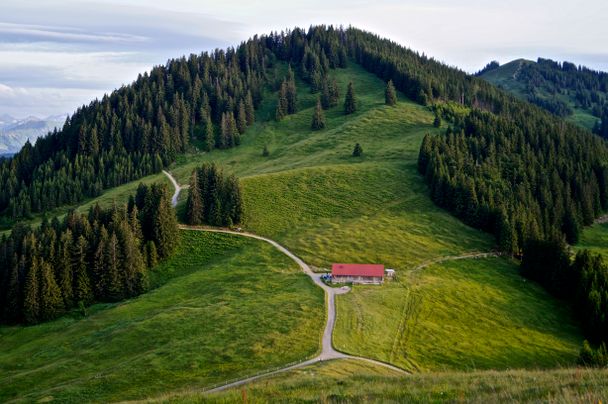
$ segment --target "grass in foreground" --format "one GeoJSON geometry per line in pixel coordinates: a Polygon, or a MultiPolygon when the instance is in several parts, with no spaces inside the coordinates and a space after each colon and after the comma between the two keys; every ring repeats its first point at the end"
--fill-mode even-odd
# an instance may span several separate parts
{"type": "Polygon", "coordinates": [[[334,341],[338,349],[349,353],[371,357],[413,370],[427,371],[524,368],[544,368],[574,364],[580,349],[582,338],[566,306],[548,295],[541,287],[526,280],[519,275],[514,264],[504,258],[453,260],[419,270],[399,274],[399,279],[381,286],[356,286],[351,293],[337,297],[338,316],[334,341]]]}
{"type": "Polygon", "coordinates": [[[580,403],[601,402],[608,396],[608,370],[579,369],[533,370],[483,371],[452,373],[443,372],[430,374],[399,375],[378,366],[358,361],[338,360],[311,366],[261,380],[245,386],[206,396],[193,392],[175,396],[167,396],[164,401],[191,403],[199,402],[220,403],[243,402],[244,396],[249,403],[284,402],[328,403],[361,402],[397,403],[408,402],[471,402],[480,403],[503,402],[521,402],[580,403]]]}
{"type": "Polygon", "coordinates": [[[158,288],[140,297],[116,304],[93,305],[89,317],[68,316],[36,327],[0,327],[0,402],[15,399],[30,401],[55,399],[62,402],[109,401],[141,398],[194,385],[200,387],[312,356],[317,351],[324,321],[324,303],[322,291],[288,258],[266,243],[233,236],[194,232],[182,232],[181,248],[173,257],[155,269],[152,281],[158,288]]]}

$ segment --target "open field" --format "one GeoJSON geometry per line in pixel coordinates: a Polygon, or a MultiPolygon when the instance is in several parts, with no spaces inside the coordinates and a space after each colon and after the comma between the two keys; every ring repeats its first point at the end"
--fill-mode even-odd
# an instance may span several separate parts
{"type": "Polygon", "coordinates": [[[206,396],[191,391],[177,396],[167,396],[167,401],[179,403],[223,403],[242,402],[245,396],[248,403],[264,403],[273,401],[318,403],[335,402],[375,402],[384,403],[421,402],[470,402],[479,403],[502,402],[524,402],[579,403],[602,402],[608,394],[608,370],[578,369],[488,371],[460,372],[442,372],[402,376],[380,367],[362,362],[340,360],[307,367],[258,381],[248,386],[206,396]]]}
{"type": "Polygon", "coordinates": [[[579,242],[574,248],[577,250],[582,249],[588,249],[595,253],[603,254],[605,259],[608,259],[608,223],[597,223],[584,229],[581,234],[579,242]]]}
{"type": "Polygon", "coordinates": [[[30,401],[52,398],[63,402],[104,401],[141,398],[166,391],[194,385],[200,387],[312,356],[318,349],[324,318],[323,294],[291,260],[264,242],[217,234],[181,232],[182,241],[178,253],[154,270],[151,281],[157,288],[137,298],[115,304],[101,304],[91,307],[89,315],[84,318],[76,313],[48,323],[29,327],[0,327],[0,387],[0,401],[19,399],[30,401]]]}
{"type": "Polygon", "coordinates": [[[523,368],[544,368],[574,364],[581,346],[582,338],[569,310],[561,303],[553,299],[539,286],[527,281],[518,274],[516,266],[506,258],[488,258],[451,261],[432,265],[421,270],[401,273],[398,280],[379,286],[356,286],[351,293],[337,297],[338,317],[334,342],[339,350],[356,355],[362,354],[412,370],[425,371],[523,368]]]}

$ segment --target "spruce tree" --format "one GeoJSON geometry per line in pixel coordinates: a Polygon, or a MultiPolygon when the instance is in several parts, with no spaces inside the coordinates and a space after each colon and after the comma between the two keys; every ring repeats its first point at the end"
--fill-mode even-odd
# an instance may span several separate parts
{"type": "Polygon", "coordinates": [[[265,144],[262,152],[262,156],[264,157],[268,157],[270,153],[268,148],[265,144]]]}
{"type": "Polygon", "coordinates": [[[385,91],[385,104],[391,106],[392,106],[396,105],[397,101],[397,96],[395,88],[391,79],[387,83],[385,91]]]}
{"type": "Polygon", "coordinates": [[[347,92],[345,96],[344,107],[344,113],[347,115],[354,113],[356,110],[356,100],[353,83],[351,82],[350,81],[347,88],[347,92]]]}
{"type": "Polygon", "coordinates": [[[437,114],[436,114],[433,122],[433,126],[437,128],[439,128],[441,125],[441,119],[439,115],[437,114]]]}
{"type": "Polygon", "coordinates": [[[312,118],[311,129],[314,130],[320,130],[324,128],[325,128],[326,123],[325,122],[325,116],[322,108],[320,99],[318,99],[317,102],[312,118]]]}
{"type": "Polygon", "coordinates": [[[197,169],[192,172],[190,181],[189,192],[186,208],[186,219],[189,225],[199,225],[203,223],[203,201],[201,195],[201,190],[199,185],[197,169]]]}
{"type": "Polygon", "coordinates": [[[72,267],[74,271],[74,277],[73,294],[75,302],[81,302],[87,306],[93,299],[89,276],[87,272],[87,241],[84,236],[80,235],[77,240],[76,240],[72,254],[72,267]]]}
{"type": "Polygon", "coordinates": [[[64,307],[61,292],[56,282],[51,265],[41,259],[40,264],[40,316],[41,320],[49,320],[55,318],[63,311],[64,307]]]}
{"type": "Polygon", "coordinates": [[[247,127],[247,116],[245,107],[245,103],[241,100],[239,103],[239,105],[236,122],[236,126],[239,133],[242,134],[244,133],[247,127]]]}
{"type": "Polygon", "coordinates": [[[26,323],[33,324],[38,322],[40,318],[39,280],[39,265],[38,258],[34,255],[28,269],[26,275],[23,296],[24,294],[23,309],[23,316],[26,323]]]}
{"type": "Polygon", "coordinates": [[[277,105],[275,113],[275,117],[276,121],[280,121],[288,114],[289,108],[289,103],[287,97],[287,82],[284,80],[281,85],[278,94],[278,98],[277,105]]]}
{"type": "Polygon", "coordinates": [[[57,261],[58,283],[62,294],[64,305],[67,308],[72,307],[74,303],[73,300],[73,291],[72,287],[73,283],[73,276],[71,258],[71,251],[73,239],[72,238],[72,233],[68,228],[61,236],[57,261]]]}
{"type": "Polygon", "coordinates": [[[245,99],[245,109],[247,126],[250,126],[254,124],[255,120],[255,112],[253,100],[251,93],[249,90],[245,99]]]}
{"type": "Polygon", "coordinates": [[[156,216],[154,219],[154,225],[153,238],[155,242],[159,258],[166,258],[172,253],[176,245],[178,237],[177,219],[176,218],[174,209],[172,208],[170,199],[165,186],[160,186],[156,188],[157,208],[156,216]]]}
{"type": "Polygon", "coordinates": [[[356,144],[353,151],[352,156],[355,157],[359,157],[363,154],[363,150],[359,143],[356,143],[356,144]]]}
{"type": "Polygon", "coordinates": [[[121,262],[120,249],[116,233],[112,232],[105,246],[104,256],[104,260],[106,263],[105,271],[104,272],[105,298],[111,301],[118,301],[123,297],[122,290],[122,282],[120,270],[121,266],[121,262]]]}
{"type": "Polygon", "coordinates": [[[158,262],[158,255],[155,243],[152,241],[148,241],[145,246],[145,250],[147,265],[148,268],[152,268],[156,266],[158,262]]]}

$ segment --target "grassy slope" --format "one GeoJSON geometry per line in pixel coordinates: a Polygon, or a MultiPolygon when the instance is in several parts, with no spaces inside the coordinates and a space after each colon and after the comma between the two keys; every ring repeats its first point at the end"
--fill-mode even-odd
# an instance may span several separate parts
{"type": "Polygon", "coordinates": [[[506,259],[491,258],[449,261],[404,274],[396,281],[385,284],[381,293],[370,287],[356,287],[355,292],[338,297],[338,330],[335,340],[337,347],[357,355],[363,354],[413,370],[478,369],[490,369],[552,367],[562,364],[572,364],[576,359],[581,340],[578,330],[571,320],[571,314],[563,305],[552,299],[541,287],[529,283],[518,274],[515,266],[506,259]]]}
{"type": "MultiPolygon", "coordinates": [[[[353,80],[358,95],[360,112],[345,119],[339,106],[327,113],[327,130],[312,133],[309,128],[314,98],[300,82],[300,112],[279,123],[271,122],[260,124],[244,137],[243,144],[236,149],[200,155],[185,165],[172,169],[182,183],[187,181],[191,168],[202,161],[214,161],[242,177],[245,206],[245,228],[278,240],[313,265],[327,268],[333,262],[380,262],[397,269],[403,283],[379,287],[357,287],[352,293],[338,297],[337,346],[341,349],[405,366],[423,369],[484,367],[547,366],[573,362],[580,346],[580,336],[569,313],[561,309],[554,300],[535,286],[521,282],[514,264],[504,259],[463,262],[459,281],[442,266],[432,279],[411,277],[407,272],[422,262],[443,256],[491,250],[493,243],[489,236],[466,226],[435,206],[428,197],[426,187],[416,171],[416,161],[420,143],[425,133],[432,132],[433,115],[425,108],[403,100],[394,108],[383,105],[384,84],[355,65],[336,72],[341,89],[353,80]],[[417,292],[425,296],[425,320],[409,358],[405,358],[406,348],[394,343],[401,325],[405,288],[416,278],[417,292]],[[451,321],[452,332],[442,330],[446,319],[459,318],[463,309],[472,314],[460,321],[451,321]],[[350,156],[355,142],[361,142],[365,158],[357,159],[350,156]],[[497,314],[498,319],[481,315],[488,325],[476,320],[476,312],[497,314]],[[540,317],[546,318],[538,330],[528,323],[540,317]],[[272,155],[265,159],[260,152],[266,142],[272,155]],[[443,337],[432,345],[425,341],[437,333],[443,337]],[[478,342],[485,345],[476,353],[467,350],[478,342]],[[512,308],[502,303],[506,295],[516,305],[512,308]],[[435,297],[440,284],[446,299],[435,297]],[[493,296],[480,296],[489,289],[493,296]],[[468,272],[479,276],[468,280],[468,272]],[[555,310],[555,314],[547,316],[545,312],[555,310]],[[505,355],[510,348],[515,355],[505,355]]],[[[273,109],[272,103],[262,107],[262,113],[273,109]]]]}
{"type": "Polygon", "coordinates": [[[83,318],[75,315],[37,326],[0,328],[0,401],[18,398],[30,401],[51,397],[57,400],[77,402],[84,400],[106,401],[140,398],[191,385],[202,386],[308,357],[317,351],[324,317],[322,291],[289,259],[264,242],[223,235],[182,232],[182,244],[176,255],[155,269],[151,282],[160,287],[140,297],[116,304],[101,304],[92,307],[90,316],[83,318]]]}
{"type": "Polygon", "coordinates": [[[579,242],[575,247],[575,249],[588,249],[595,253],[599,253],[605,256],[604,258],[608,260],[608,223],[597,223],[589,227],[584,229],[581,235],[579,242]]]}
{"type": "MultiPolygon", "coordinates": [[[[204,161],[215,161],[242,178],[245,203],[246,228],[279,240],[312,264],[326,266],[333,261],[378,261],[397,268],[402,281],[413,277],[406,273],[418,263],[438,257],[492,248],[491,237],[466,226],[433,205],[414,166],[423,134],[434,131],[432,114],[425,108],[403,100],[394,109],[383,105],[384,83],[356,66],[336,72],[341,90],[352,79],[358,94],[360,111],[344,118],[339,107],[327,112],[328,129],[312,133],[309,128],[315,97],[299,82],[301,112],[280,122],[258,122],[243,138],[243,144],[236,149],[184,156],[171,170],[185,184],[192,168],[204,161]],[[356,159],[349,156],[356,141],[364,146],[364,158],[356,159]],[[260,156],[264,144],[268,144],[272,156],[265,158],[260,156]]],[[[304,306],[283,314],[286,299],[276,294],[284,277],[273,277],[258,285],[256,271],[275,270],[276,255],[262,246],[259,251],[248,248],[227,249],[220,259],[205,257],[199,263],[181,255],[163,268],[189,273],[144,296],[119,305],[95,306],[99,313],[79,322],[68,318],[36,327],[0,330],[0,339],[12,347],[0,356],[0,367],[17,375],[3,394],[12,395],[17,389],[39,395],[59,384],[66,398],[91,393],[107,399],[118,396],[117,389],[126,389],[120,398],[145,396],[194,384],[198,387],[229,377],[300,358],[316,349],[316,337],[321,330],[322,304],[320,293],[307,290],[305,280],[281,284],[302,290],[289,289],[293,299],[304,306]],[[210,297],[226,294],[229,305],[243,298],[233,282],[249,290],[262,289],[244,298],[253,299],[251,310],[242,313],[224,312],[224,305],[208,304],[210,297]],[[213,330],[203,317],[192,317],[190,309],[172,307],[175,296],[197,302],[197,310],[216,319],[213,330]],[[162,309],[179,314],[167,329],[163,324],[167,319],[148,307],[162,290],[169,301],[160,302],[162,309]],[[226,339],[235,327],[249,327],[256,320],[253,333],[226,347],[226,339]],[[130,352],[123,352],[123,331],[125,340],[149,341],[130,352]],[[286,341],[310,341],[305,347],[284,353],[286,341]],[[98,391],[100,383],[91,377],[100,372],[109,384],[108,393],[98,391]],[[118,333],[117,342],[102,346],[99,338],[108,338],[105,329],[118,333]],[[273,328],[286,323],[295,332],[277,336],[273,328]],[[208,354],[222,354],[227,350],[229,354],[218,365],[208,354]],[[144,321],[133,316],[132,309],[152,318],[144,321]],[[17,358],[32,357],[20,371],[17,358]],[[21,386],[39,380],[36,390],[21,386]],[[210,271],[189,272],[206,267],[209,258],[210,271]],[[265,343],[254,345],[250,338],[260,338],[265,343]],[[267,327],[258,327],[259,320],[270,321],[267,327]],[[231,267],[235,276],[220,271],[231,267]],[[180,358],[177,365],[165,358],[180,358]],[[298,315],[304,324],[296,326],[298,315]],[[75,362],[80,369],[71,371],[75,362]],[[160,346],[156,341],[171,342],[160,346]]],[[[497,271],[472,261],[467,270],[484,276],[486,280],[451,279],[454,275],[439,269],[433,282],[419,282],[417,292],[428,296],[427,328],[420,327],[427,335],[456,313],[452,303],[432,298],[438,287],[445,283],[447,297],[469,296],[480,291],[480,283],[492,285],[496,295],[509,293],[512,301],[539,299],[538,304],[520,305],[508,321],[496,324],[500,338],[512,337],[515,326],[540,316],[538,310],[552,310],[556,302],[528,284],[514,289],[514,267],[506,261],[496,260],[497,271]]],[[[400,327],[404,288],[389,284],[383,287],[359,287],[339,301],[337,340],[343,342],[342,348],[356,352],[375,340],[374,332],[347,329],[354,311],[363,325],[382,321],[387,338],[392,338],[400,327]],[[389,303],[399,309],[382,313],[389,303]]],[[[571,362],[578,337],[567,314],[559,310],[555,316],[548,316],[544,333],[524,333],[513,345],[518,349],[527,344],[532,358],[543,358],[543,364],[571,362]]],[[[463,337],[469,344],[479,336],[460,327],[454,333],[443,332],[444,340],[432,348],[411,351],[411,357],[420,368],[470,368],[469,353],[457,347],[463,337]]],[[[503,340],[478,353],[496,362],[509,344],[503,340]]],[[[504,311],[504,304],[490,299],[476,299],[476,310],[504,311]]],[[[505,357],[501,367],[535,365],[538,360],[525,361],[505,357]]],[[[270,116],[274,108],[274,95],[258,110],[258,116],[270,116]]],[[[403,365],[403,350],[398,346],[390,360],[403,365]]],[[[385,345],[364,354],[384,358],[385,345]]],[[[157,278],[154,283],[160,285],[168,279],[157,278]]]]}
{"type": "Polygon", "coordinates": [[[220,403],[241,402],[245,396],[248,403],[285,402],[411,402],[476,402],[480,403],[501,402],[550,402],[554,403],[591,402],[601,402],[608,394],[608,370],[559,369],[550,371],[514,370],[503,372],[483,372],[416,374],[409,376],[396,375],[390,371],[367,363],[351,361],[334,361],[296,370],[256,382],[243,388],[238,388],[204,397],[193,392],[172,398],[171,402],[216,402],[220,403]]]}
{"type": "MultiPolygon", "coordinates": [[[[502,88],[523,99],[527,100],[529,95],[524,85],[516,80],[515,75],[521,64],[534,64],[535,62],[523,59],[517,59],[490,71],[484,73],[481,77],[493,84],[502,88]]],[[[572,96],[564,95],[560,95],[561,100],[568,104],[573,109],[574,113],[565,119],[573,123],[588,129],[592,129],[598,118],[593,116],[590,111],[576,107],[576,103],[572,96]]],[[[553,96],[540,90],[539,91],[539,96],[549,98],[553,96]]]]}

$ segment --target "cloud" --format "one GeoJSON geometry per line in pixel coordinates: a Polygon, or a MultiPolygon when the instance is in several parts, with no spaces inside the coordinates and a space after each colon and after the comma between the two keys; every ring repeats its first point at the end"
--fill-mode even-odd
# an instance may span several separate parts
{"type": "Polygon", "coordinates": [[[126,34],[104,33],[87,32],[77,28],[46,26],[24,24],[4,23],[0,22],[0,33],[3,37],[4,42],[10,41],[11,39],[19,41],[50,41],[73,42],[127,42],[132,43],[147,41],[148,37],[126,34]]]}

